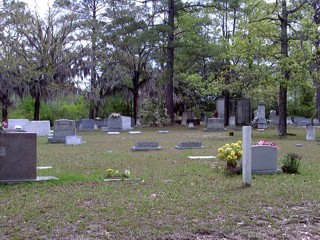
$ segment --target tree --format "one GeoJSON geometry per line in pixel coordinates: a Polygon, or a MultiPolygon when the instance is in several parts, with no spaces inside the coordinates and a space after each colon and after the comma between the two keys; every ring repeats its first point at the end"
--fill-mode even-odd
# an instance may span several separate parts
{"type": "Polygon", "coordinates": [[[21,12],[21,9],[17,8],[10,14],[11,21],[16,30],[22,37],[14,50],[19,57],[24,60],[22,67],[24,71],[22,76],[25,80],[25,90],[30,93],[35,100],[34,116],[34,120],[39,120],[41,101],[46,99],[63,89],[66,91],[71,90],[73,86],[69,80],[75,76],[77,57],[75,53],[76,40],[73,34],[75,30],[74,19],[74,15],[61,15],[58,10],[48,12],[47,16],[43,19],[37,14],[35,14],[30,11],[21,12]]]}

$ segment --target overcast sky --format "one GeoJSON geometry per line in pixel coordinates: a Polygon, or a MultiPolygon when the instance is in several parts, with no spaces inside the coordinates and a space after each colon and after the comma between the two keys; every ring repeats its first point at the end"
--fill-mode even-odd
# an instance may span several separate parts
{"type": "Polygon", "coordinates": [[[48,6],[51,6],[54,0],[21,0],[25,2],[26,2],[31,10],[39,11],[40,15],[41,14],[45,13],[48,9],[48,6]]]}

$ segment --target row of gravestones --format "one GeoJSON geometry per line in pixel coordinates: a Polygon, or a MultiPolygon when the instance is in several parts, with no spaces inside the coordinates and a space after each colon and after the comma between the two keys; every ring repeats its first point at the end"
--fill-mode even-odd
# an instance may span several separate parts
{"type": "MultiPolygon", "coordinates": [[[[0,183],[8,183],[26,181],[34,181],[58,179],[52,176],[38,177],[37,176],[36,157],[37,137],[35,133],[6,133],[4,134],[0,134],[0,183]]],[[[275,173],[279,171],[277,168],[277,162],[278,152],[277,148],[270,146],[252,146],[252,172],[257,173],[275,173]]],[[[133,151],[162,150],[162,148],[159,144],[159,142],[137,142],[132,148],[133,151]]],[[[179,142],[176,148],[178,149],[199,148],[203,148],[202,143],[200,142],[179,142]]]]}

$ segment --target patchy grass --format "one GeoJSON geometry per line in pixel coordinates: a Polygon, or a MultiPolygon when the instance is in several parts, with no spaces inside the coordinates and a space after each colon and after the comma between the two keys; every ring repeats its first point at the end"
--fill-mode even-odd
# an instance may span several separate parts
{"type": "Polygon", "coordinates": [[[320,147],[317,143],[305,140],[305,128],[289,128],[290,137],[282,138],[277,137],[277,129],[269,129],[263,132],[253,131],[253,143],[262,139],[275,142],[280,146],[279,157],[292,152],[302,155],[300,174],[253,175],[252,186],[248,188],[242,188],[242,175],[224,175],[224,164],[218,161],[194,160],[187,159],[187,155],[217,155],[217,148],[228,142],[233,142],[242,138],[241,131],[235,131],[231,138],[227,132],[205,132],[200,128],[196,130],[188,130],[184,127],[169,127],[170,134],[157,134],[158,128],[141,128],[142,134],[134,135],[124,132],[119,135],[108,135],[100,131],[84,131],[79,133],[86,143],[80,146],[66,146],[62,144],[48,144],[46,138],[38,138],[37,166],[53,166],[48,170],[38,170],[38,176],[47,175],[57,176],[59,180],[55,181],[9,185],[0,185],[0,194],[1,228],[0,239],[222,239],[314,239],[319,238],[320,218],[319,191],[320,177],[319,173],[320,163],[319,159],[320,147]],[[103,182],[106,168],[129,169],[134,180],[121,182],[103,182]],[[163,149],[159,151],[139,152],[132,152],[131,148],[138,141],[159,141],[163,149]],[[176,144],[180,141],[201,141],[205,148],[183,150],[175,149],[176,144]],[[302,147],[295,146],[302,143],[302,147]]]}

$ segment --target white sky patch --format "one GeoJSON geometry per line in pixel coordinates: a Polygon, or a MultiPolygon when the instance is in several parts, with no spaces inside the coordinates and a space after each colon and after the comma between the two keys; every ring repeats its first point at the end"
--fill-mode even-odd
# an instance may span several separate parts
{"type": "Polygon", "coordinates": [[[50,7],[51,7],[54,1],[55,0],[20,0],[27,3],[30,10],[33,11],[40,13],[38,14],[44,16],[45,15],[49,8],[50,7]]]}

